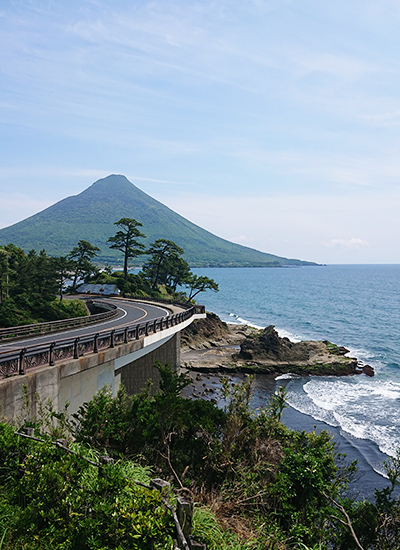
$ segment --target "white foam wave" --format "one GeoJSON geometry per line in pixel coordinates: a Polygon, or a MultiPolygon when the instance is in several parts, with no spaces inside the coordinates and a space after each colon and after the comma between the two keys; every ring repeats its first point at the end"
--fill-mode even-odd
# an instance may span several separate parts
{"type": "Polygon", "coordinates": [[[233,324],[245,325],[250,326],[250,327],[262,330],[264,327],[257,325],[243,318],[236,314],[232,313],[230,313],[229,316],[234,318],[236,319],[236,323],[233,324]]]}
{"type": "Polygon", "coordinates": [[[366,420],[362,421],[347,416],[335,413],[335,416],[342,430],[354,437],[360,439],[373,441],[377,445],[381,452],[393,457],[396,456],[396,452],[400,445],[400,434],[398,428],[393,426],[372,423],[366,420]]]}
{"type": "Polygon", "coordinates": [[[370,364],[374,369],[377,374],[381,372],[381,371],[385,369],[385,363],[377,359],[374,354],[370,351],[363,348],[354,348],[350,347],[347,356],[354,357],[358,359],[361,364],[370,364]]]}
{"type": "Polygon", "coordinates": [[[279,336],[282,338],[286,337],[287,338],[292,342],[299,342],[303,340],[298,336],[284,329],[276,328],[277,331],[279,336]]]}
{"type": "MultiPolygon", "coordinates": [[[[237,314],[231,312],[228,316],[236,320],[234,321],[230,319],[229,323],[234,324],[246,325],[260,330],[264,329],[268,325],[268,321],[264,326],[258,325],[244,318],[237,314]]],[[[278,334],[281,338],[285,337],[294,342],[299,342],[303,339],[298,335],[290,332],[285,329],[281,328],[275,327],[278,334]]]]}
{"type": "Polygon", "coordinates": [[[331,411],[321,408],[314,404],[304,392],[292,391],[289,388],[286,395],[287,403],[292,407],[298,411],[314,418],[317,420],[327,423],[329,425],[338,427],[339,425],[331,411]]]}
{"type": "Polygon", "coordinates": [[[385,399],[395,400],[400,399],[400,383],[396,383],[392,381],[387,381],[371,388],[372,393],[376,396],[385,399]]]}
{"type": "Polygon", "coordinates": [[[296,378],[299,378],[299,375],[294,374],[290,373],[287,373],[280,375],[275,378],[275,380],[288,380],[296,378]]]}
{"type": "Polygon", "coordinates": [[[400,397],[400,384],[389,380],[381,380],[357,377],[342,379],[323,379],[314,377],[303,386],[302,391],[289,391],[288,396],[288,403],[299,411],[312,416],[333,426],[339,426],[346,433],[360,439],[370,440],[376,443],[381,451],[391,456],[395,456],[396,449],[400,447],[400,429],[398,425],[398,401],[400,397]]]}

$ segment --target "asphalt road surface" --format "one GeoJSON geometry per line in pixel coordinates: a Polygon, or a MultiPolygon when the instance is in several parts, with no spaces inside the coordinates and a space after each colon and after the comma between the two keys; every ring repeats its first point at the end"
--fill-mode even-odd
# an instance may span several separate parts
{"type": "Polygon", "coordinates": [[[125,301],[120,299],[114,300],[111,298],[103,299],[102,297],[101,301],[115,304],[118,309],[118,316],[114,318],[96,324],[48,334],[35,337],[30,337],[12,342],[10,341],[0,344],[0,353],[4,353],[39,344],[43,344],[70,338],[80,337],[89,334],[99,333],[138,323],[150,322],[155,319],[169,315],[170,311],[163,307],[140,302],[125,301]]]}

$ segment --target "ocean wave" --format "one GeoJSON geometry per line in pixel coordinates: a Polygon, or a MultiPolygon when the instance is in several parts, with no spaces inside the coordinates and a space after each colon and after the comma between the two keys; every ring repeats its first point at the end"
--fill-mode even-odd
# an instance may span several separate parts
{"type": "Polygon", "coordinates": [[[398,423],[398,401],[400,397],[400,383],[389,380],[379,380],[362,377],[355,377],[343,379],[320,379],[315,377],[303,384],[302,388],[294,386],[288,393],[288,403],[301,412],[309,415],[332,426],[336,426],[353,437],[374,442],[382,452],[395,457],[396,449],[400,447],[400,429],[398,423]]]}
{"type": "Polygon", "coordinates": [[[384,399],[395,400],[400,400],[400,384],[389,380],[389,381],[384,382],[372,387],[371,389],[373,394],[384,399]]]}
{"type": "Polygon", "coordinates": [[[346,356],[352,357],[356,357],[360,364],[368,364],[372,366],[377,374],[385,370],[387,364],[381,360],[377,358],[375,354],[371,351],[364,348],[349,347],[349,352],[346,356]]]}
{"type": "Polygon", "coordinates": [[[396,456],[396,452],[400,445],[400,434],[398,428],[393,426],[378,424],[373,423],[367,420],[359,420],[335,413],[335,416],[340,426],[343,431],[358,439],[368,440],[374,442],[381,452],[393,457],[396,456]]]}
{"type": "Polygon", "coordinates": [[[232,324],[245,325],[250,326],[250,327],[262,330],[264,327],[257,325],[243,318],[236,314],[232,313],[230,313],[229,316],[234,318],[235,320],[236,318],[236,323],[232,323],[232,321],[228,321],[231,322],[232,324]]]}
{"type": "Polygon", "coordinates": [[[315,404],[303,390],[301,382],[297,384],[297,380],[292,379],[286,387],[286,399],[288,404],[295,409],[300,412],[335,427],[340,427],[332,412],[315,404]]]}
{"type": "Polygon", "coordinates": [[[282,338],[286,337],[287,338],[292,342],[294,342],[294,343],[302,341],[302,339],[300,336],[290,332],[284,329],[279,328],[275,327],[277,331],[279,336],[282,338]]]}
{"type": "MultiPolygon", "coordinates": [[[[268,322],[261,326],[249,320],[244,318],[239,315],[234,313],[230,313],[228,317],[232,318],[228,320],[228,323],[232,324],[245,325],[261,330],[268,326],[268,322]]],[[[290,341],[295,342],[299,342],[303,339],[297,334],[295,334],[283,328],[275,327],[276,330],[281,338],[287,337],[290,341]]]]}

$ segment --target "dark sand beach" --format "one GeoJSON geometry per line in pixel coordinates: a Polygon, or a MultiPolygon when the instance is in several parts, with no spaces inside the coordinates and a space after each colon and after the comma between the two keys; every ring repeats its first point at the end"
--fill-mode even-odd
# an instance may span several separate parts
{"type": "MultiPolygon", "coordinates": [[[[223,334],[205,341],[198,337],[188,345],[188,340],[185,341],[181,353],[181,362],[182,368],[192,380],[191,384],[183,390],[182,395],[187,398],[212,400],[223,407],[223,399],[219,390],[221,385],[221,377],[227,373],[223,367],[230,364],[230,357],[237,352],[241,340],[253,330],[249,327],[234,325],[228,325],[228,331],[223,334]],[[210,372],[199,372],[204,369],[210,372]],[[219,370],[222,364],[223,370],[219,370]]],[[[302,413],[287,405],[283,412],[282,420],[290,428],[296,430],[315,431],[327,430],[331,433],[336,446],[337,452],[345,454],[348,462],[357,460],[358,470],[353,481],[349,484],[348,491],[349,496],[361,499],[365,498],[372,499],[375,489],[382,489],[390,484],[388,480],[375,470],[384,471],[380,466],[388,457],[371,441],[357,438],[345,433],[339,428],[331,426],[302,413]]],[[[254,409],[266,405],[270,396],[283,381],[275,381],[276,375],[256,375],[251,405],[254,409]]],[[[229,377],[234,384],[243,379],[245,375],[232,372],[228,372],[229,377]]]]}

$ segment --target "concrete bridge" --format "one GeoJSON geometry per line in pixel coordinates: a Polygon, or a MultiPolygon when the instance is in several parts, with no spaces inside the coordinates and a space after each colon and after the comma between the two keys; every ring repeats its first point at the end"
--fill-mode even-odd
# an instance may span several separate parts
{"type": "MultiPolygon", "coordinates": [[[[16,419],[22,415],[26,415],[26,402],[29,401],[30,415],[36,416],[36,395],[41,401],[50,399],[55,410],[61,410],[68,401],[70,414],[76,412],[82,404],[90,400],[94,394],[107,384],[115,395],[122,382],[129,394],[138,393],[151,380],[154,388],[158,388],[159,374],[153,363],[159,361],[163,364],[168,363],[174,370],[180,366],[180,332],[196,319],[205,318],[204,306],[198,306],[187,309],[175,308],[166,314],[166,306],[159,308],[162,316],[148,319],[126,324],[120,322],[113,327],[95,332],[92,327],[90,332],[83,335],[59,339],[59,335],[47,335],[45,343],[28,346],[14,341],[5,349],[2,345],[0,352],[0,415],[9,419],[16,419]]],[[[146,303],[141,303],[140,311],[145,311],[146,303]]]]}

